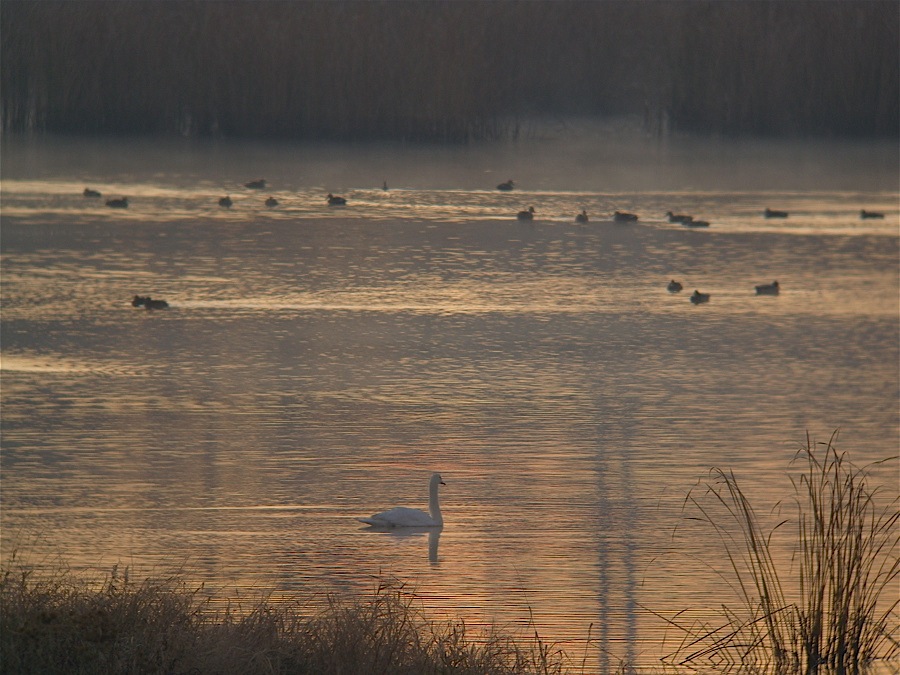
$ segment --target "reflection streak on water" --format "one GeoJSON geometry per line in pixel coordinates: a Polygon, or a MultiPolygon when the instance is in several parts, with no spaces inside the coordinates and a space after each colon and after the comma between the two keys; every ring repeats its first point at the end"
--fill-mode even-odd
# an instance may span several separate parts
{"type": "Polygon", "coordinates": [[[510,221],[518,211],[534,205],[538,222],[572,224],[576,213],[585,208],[594,223],[609,221],[615,209],[638,213],[643,222],[681,231],[685,227],[667,223],[666,211],[689,212],[699,219],[710,221],[719,231],[752,232],[859,234],[895,235],[900,215],[895,192],[859,191],[798,192],[682,191],[614,192],[521,190],[509,195],[490,190],[441,189],[433,190],[410,188],[395,190],[357,189],[346,191],[347,207],[328,207],[323,189],[303,187],[290,191],[259,192],[240,188],[225,191],[205,182],[184,186],[137,183],[115,184],[106,188],[102,199],[86,199],[81,195],[82,185],[68,181],[4,179],[1,193],[6,216],[66,218],[68,222],[87,222],[100,219],[123,223],[176,222],[199,218],[226,223],[245,223],[249,217],[260,223],[315,218],[362,218],[379,223],[401,219],[439,222],[510,221]],[[791,214],[787,220],[767,220],[761,216],[764,209],[773,204],[791,214]],[[129,209],[111,209],[105,206],[106,196],[128,195],[129,209]],[[861,208],[885,213],[884,220],[860,220],[861,208]],[[226,191],[233,200],[232,208],[222,208],[217,203],[226,191]],[[277,208],[266,207],[264,201],[270,194],[280,201],[277,208]]]}
{"type": "MultiPolygon", "coordinates": [[[[183,568],[190,577],[231,594],[366,591],[373,575],[392,575],[412,584],[432,616],[525,627],[533,620],[543,636],[569,645],[591,634],[613,657],[654,659],[665,627],[640,608],[671,615],[688,607],[717,607],[724,590],[703,559],[718,547],[709,531],[679,539],[684,493],[713,465],[736,469],[764,511],[790,494],[784,472],[806,430],[823,435],[838,427],[855,461],[864,463],[893,454],[898,431],[896,370],[884,366],[898,361],[896,234],[837,234],[855,196],[800,195],[778,203],[836,213],[828,236],[790,236],[747,225],[742,212],[761,199],[715,193],[693,196],[715,212],[734,208],[734,226],[699,233],[663,225],[520,224],[501,220],[502,197],[485,191],[346,192],[360,203],[382,204],[413,195],[412,220],[366,219],[329,212],[313,189],[277,213],[207,210],[201,218],[153,216],[137,204],[126,223],[100,209],[77,226],[66,220],[78,201],[21,218],[8,193],[47,195],[4,181],[2,372],[3,476],[3,550],[36,550],[41,565],[56,551],[78,570],[124,562],[155,574],[183,568]],[[440,469],[448,484],[441,494],[446,523],[434,562],[426,534],[399,537],[363,531],[353,519],[395,504],[424,507],[427,475],[440,469]],[[166,298],[171,309],[151,312],[129,306],[134,293],[166,298]],[[754,297],[753,285],[777,278],[785,291],[777,298],[754,297]],[[714,294],[709,306],[693,307],[686,295],[695,286],[714,294]],[[679,296],[664,290],[672,276],[687,284],[679,296]]],[[[128,190],[182,214],[200,202],[186,188],[128,190]]],[[[572,194],[516,194],[562,213],[572,194]]],[[[598,193],[587,195],[605,208],[617,200],[598,193]]],[[[896,476],[896,463],[876,469],[880,478],[896,476]]]]}

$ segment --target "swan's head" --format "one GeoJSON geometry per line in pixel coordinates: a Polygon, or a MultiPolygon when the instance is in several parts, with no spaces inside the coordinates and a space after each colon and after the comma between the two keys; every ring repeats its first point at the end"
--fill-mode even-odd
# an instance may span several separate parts
{"type": "Polygon", "coordinates": [[[429,481],[432,486],[443,485],[447,485],[442,479],[440,473],[434,473],[429,481]]]}

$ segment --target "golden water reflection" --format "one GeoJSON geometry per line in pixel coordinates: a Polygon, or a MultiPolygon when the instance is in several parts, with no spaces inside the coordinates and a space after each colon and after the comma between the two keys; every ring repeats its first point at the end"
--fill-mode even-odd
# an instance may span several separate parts
{"type": "MultiPolygon", "coordinates": [[[[802,235],[751,231],[698,233],[647,224],[629,228],[493,221],[453,222],[368,221],[339,216],[292,220],[168,222],[140,214],[132,227],[104,217],[82,224],[8,216],[4,206],[2,352],[2,555],[17,550],[45,570],[63,560],[78,572],[128,564],[138,575],[179,573],[223,600],[271,592],[323,600],[325,592],[364,594],[377,577],[393,576],[413,587],[430,615],[537,631],[578,655],[590,635],[596,672],[623,659],[649,663],[668,650],[665,617],[690,608],[708,617],[729,591],[713,568],[722,558],[714,533],[685,529],[684,496],[713,465],[735,470],[762,514],[791,500],[787,469],[807,430],[824,440],[839,427],[841,445],[861,465],[895,455],[898,430],[897,236],[802,235]],[[354,518],[394,504],[424,507],[428,475],[442,472],[445,523],[439,538],[366,532],[354,518]],[[700,308],[664,287],[673,276],[714,295],[700,308]],[[130,306],[135,293],[167,299],[171,308],[154,312],[130,306]],[[783,285],[779,297],[755,297],[752,285],[776,279],[783,285]]],[[[896,489],[897,461],[874,467],[872,481],[896,489]]]]}

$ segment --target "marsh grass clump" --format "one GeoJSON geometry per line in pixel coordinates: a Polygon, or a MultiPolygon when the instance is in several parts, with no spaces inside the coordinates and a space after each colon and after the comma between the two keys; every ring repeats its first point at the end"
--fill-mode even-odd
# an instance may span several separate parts
{"type": "Polygon", "coordinates": [[[463,621],[439,624],[426,621],[415,607],[415,595],[406,592],[402,585],[380,583],[371,597],[364,603],[345,604],[332,598],[328,609],[304,624],[302,643],[309,648],[306,656],[311,672],[332,673],[364,672],[369,673],[524,673],[561,674],[566,672],[566,656],[562,651],[545,642],[537,635],[518,639],[495,630],[486,633],[471,634],[463,621]]]}
{"type": "Polygon", "coordinates": [[[715,626],[705,624],[687,627],[673,620],[689,637],[670,658],[681,664],[709,663],[777,673],[818,673],[853,674],[863,672],[875,662],[896,659],[900,653],[897,582],[900,575],[899,498],[881,499],[880,489],[870,487],[866,469],[854,466],[834,445],[836,434],[826,443],[807,442],[792,462],[804,470],[791,478],[796,508],[796,541],[789,563],[776,553],[774,535],[792,522],[784,519],[766,530],[732,472],[714,469],[703,491],[692,491],[685,502],[699,514],[690,518],[713,528],[722,543],[730,571],[729,580],[741,601],[738,608],[723,606],[724,621],[715,626]]]}
{"type": "Polygon", "coordinates": [[[0,591],[0,659],[4,673],[164,672],[176,666],[178,655],[193,650],[192,639],[201,623],[194,595],[171,580],[134,584],[115,568],[100,587],[76,580],[64,567],[38,579],[28,566],[17,564],[14,558],[3,570],[0,591]]]}
{"type": "Polygon", "coordinates": [[[217,611],[179,579],[147,580],[137,584],[116,569],[99,585],[79,579],[64,569],[53,575],[38,577],[14,559],[3,570],[0,592],[0,666],[3,673],[252,673],[333,674],[361,673],[422,674],[518,674],[563,675],[569,666],[565,653],[538,637],[515,637],[493,630],[471,634],[462,621],[439,624],[426,620],[417,606],[416,596],[397,581],[381,581],[369,596],[352,602],[331,597],[324,609],[310,611],[300,603],[260,600],[250,608],[234,607],[217,611]]]}

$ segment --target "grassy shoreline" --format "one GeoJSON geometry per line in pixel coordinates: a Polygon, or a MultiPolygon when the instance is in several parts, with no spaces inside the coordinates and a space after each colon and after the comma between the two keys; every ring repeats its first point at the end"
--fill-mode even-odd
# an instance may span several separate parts
{"type": "Polygon", "coordinates": [[[249,610],[216,610],[193,589],[177,578],[134,581],[114,568],[100,586],[63,570],[49,578],[37,579],[25,564],[6,564],[0,588],[0,669],[4,673],[335,673],[365,673],[556,674],[584,671],[584,664],[577,668],[561,650],[537,636],[514,636],[495,630],[471,632],[462,621],[439,624],[424,618],[414,595],[399,582],[380,581],[368,596],[355,600],[342,600],[330,595],[325,609],[312,610],[301,603],[260,600],[249,610]]]}

